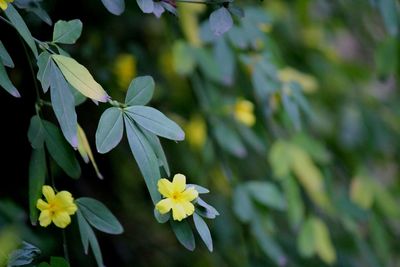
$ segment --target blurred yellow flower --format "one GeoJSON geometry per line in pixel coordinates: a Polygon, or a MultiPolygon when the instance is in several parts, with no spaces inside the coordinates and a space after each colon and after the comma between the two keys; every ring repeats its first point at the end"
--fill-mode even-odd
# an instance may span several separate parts
{"type": "Polygon", "coordinates": [[[74,215],[77,210],[77,207],[72,196],[70,192],[64,191],[60,191],[56,195],[52,187],[46,185],[42,187],[42,192],[45,197],[47,202],[41,199],[38,200],[36,206],[41,212],[39,218],[40,225],[43,227],[47,227],[52,221],[58,228],[64,228],[70,224],[71,220],[70,215],[74,215]]]}
{"type": "Polygon", "coordinates": [[[132,79],[135,77],[136,73],[136,60],[134,56],[130,54],[120,54],[116,59],[113,71],[116,76],[118,84],[122,89],[127,90],[128,87],[132,79]]]}
{"type": "Polygon", "coordinates": [[[165,214],[172,210],[173,219],[179,221],[193,214],[195,209],[191,201],[195,200],[198,196],[198,192],[192,187],[186,188],[186,177],[181,174],[176,174],[173,178],[172,182],[164,178],[158,181],[158,191],[166,198],[161,200],[156,204],[156,208],[161,214],[165,214]]]}
{"type": "Polygon", "coordinates": [[[194,148],[201,148],[204,146],[207,136],[207,129],[206,124],[203,118],[199,115],[194,115],[189,121],[186,125],[185,130],[186,135],[186,139],[190,146],[194,148]]]}
{"type": "Polygon", "coordinates": [[[256,120],[254,113],[254,107],[253,103],[247,100],[240,99],[242,100],[238,100],[234,106],[234,116],[236,120],[250,127],[254,125],[256,120]]]}
{"type": "Polygon", "coordinates": [[[315,92],[318,88],[318,83],[316,79],[312,76],[307,74],[305,74],[297,70],[290,67],[288,67],[281,69],[278,73],[278,78],[284,83],[297,82],[302,88],[306,93],[311,93],[315,92]]]}
{"type": "Polygon", "coordinates": [[[14,1],[15,0],[0,0],[0,7],[2,10],[6,10],[8,5],[8,3],[10,3],[14,1]]]}
{"type": "Polygon", "coordinates": [[[178,3],[178,10],[180,10],[179,19],[182,30],[186,38],[191,45],[197,46],[201,46],[202,42],[200,38],[199,31],[200,33],[199,26],[198,18],[206,9],[206,5],[193,5],[185,3],[178,3]]]}

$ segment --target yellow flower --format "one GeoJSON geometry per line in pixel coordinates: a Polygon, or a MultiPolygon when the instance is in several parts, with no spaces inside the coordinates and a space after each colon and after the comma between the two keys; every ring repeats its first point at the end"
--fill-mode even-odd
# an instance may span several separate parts
{"type": "Polygon", "coordinates": [[[74,215],[77,210],[77,207],[70,192],[64,191],[58,192],[56,195],[52,187],[48,186],[42,186],[42,192],[45,197],[47,201],[47,203],[41,199],[38,200],[36,206],[41,212],[39,217],[39,221],[41,226],[46,227],[52,222],[59,228],[64,228],[70,224],[71,220],[70,215],[74,215]]]}
{"type": "Polygon", "coordinates": [[[2,10],[6,10],[8,5],[8,3],[10,3],[14,1],[15,0],[0,0],[0,7],[2,10]]]}
{"type": "Polygon", "coordinates": [[[195,209],[191,201],[195,200],[198,196],[198,192],[192,187],[186,188],[186,177],[181,174],[176,174],[174,177],[172,183],[168,180],[163,178],[158,181],[158,191],[166,198],[159,201],[156,205],[156,209],[162,214],[167,214],[172,208],[173,219],[179,221],[193,214],[195,209]]]}
{"type": "Polygon", "coordinates": [[[201,148],[203,147],[207,137],[207,131],[206,124],[203,118],[199,115],[194,115],[186,125],[185,130],[186,135],[186,139],[190,146],[194,148],[201,148]]]}
{"type": "Polygon", "coordinates": [[[312,76],[307,74],[305,74],[297,70],[290,67],[285,67],[287,68],[284,68],[278,72],[278,78],[284,83],[297,82],[302,88],[306,93],[311,93],[315,92],[318,88],[318,83],[316,79],[312,76]]]}
{"type": "Polygon", "coordinates": [[[117,57],[114,67],[113,71],[117,78],[118,85],[123,89],[127,89],[131,81],[136,74],[136,61],[135,57],[130,54],[122,54],[117,57]]]}
{"type": "Polygon", "coordinates": [[[256,120],[254,113],[254,107],[253,103],[247,100],[238,100],[234,106],[234,116],[236,120],[250,127],[254,125],[256,120]]]}

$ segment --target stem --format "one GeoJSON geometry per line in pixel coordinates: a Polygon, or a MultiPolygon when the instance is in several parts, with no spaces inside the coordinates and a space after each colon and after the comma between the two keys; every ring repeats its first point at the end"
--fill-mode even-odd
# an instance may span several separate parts
{"type": "Polygon", "coordinates": [[[1,16],[0,15],[0,20],[1,20],[11,26],[14,27],[14,26],[10,21],[5,18],[1,16]]]}
{"type": "Polygon", "coordinates": [[[109,99],[108,102],[109,104],[115,107],[123,109],[127,107],[127,105],[123,103],[121,103],[115,100],[109,99]]]}
{"type": "Polygon", "coordinates": [[[64,256],[65,258],[68,263],[70,262],[69,257],[67,243],[65,230],[63,228],[62,230],[63,244],[64,256]]]}
{"type": "Polygon", "coordinates": [[[25,43],[23,41],[19,35],[19,37],[20,39],[24,49],[24,51],[26,55],[29,66],[33,80],[34,85],[36,93],[37,102],[40,102],[40,94],[34,70],[32,64],[31,60],[30,59],[29,54],[26,47],[25,43]]]}

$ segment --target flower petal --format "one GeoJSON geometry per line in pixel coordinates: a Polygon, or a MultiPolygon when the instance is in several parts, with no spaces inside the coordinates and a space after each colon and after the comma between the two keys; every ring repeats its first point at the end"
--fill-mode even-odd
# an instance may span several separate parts
{"type": "Polygon", "coordinates": [[[74,200],[70,192],[66,191],[60,191],[56,196],[56,200],[57,204],[61,210],[66,211],[69,215],[73,215],[76,212],[77,208],[76,203],[75,205],[74,200]]]}
{"type": "Polygon", "coordinates": [[[176,174],[174,177],[172,182],[173,192],[178,193],[180,193],[184,191],[186,186],[186,177],[182,174],[176,174]]]}
{"type": "Polygon", "coordinates": [[[188,188],[183,192],[181,196],[183,200],[188,201],[188,202],[192,201],[198,197],[198,192],[194,187],[190,187],[188,188]]]}
{"type": "Polygon", "coordinates": [[[164,178],[158,181],[158,191],[165,197],[171,197],[172,195],[173,186],[171,182],[168,180],[164,178]]]}
{"type": "Polygon", "coordinates": [[[42,192],[45,197],[47,201],[48,202],[49,202],[53,201],[55,197],[55,193],[52,187],[46,185],[42,187],[42,192]]]}
{"type": "Polygon", "coordinates": [[[195,209],[193,204],[190,202],[182,202],[181,204],[184,209],[185,212],[187,216],[189,216],[193,214],[195,209]]]}
{"type": "Polygon", "coordinates": [[[51,222],[52,218],[52,214],[49,210],[45,210],[41,212],[39,218],[40,225],[43,227],[47,227],[51,222]]]}
{"type": "Polygon", "coordinates": [[[43,210],[49,209],[49,207],[50,205],[41,199],[38,199],[36,206],[40,211],[45,211],[43,210]]]}
{"type": "Polygon", "coordinates": [[[156,204],[156,209],[162,214],[168,213],[171,209],[173,205],[173,201],[171,199],[167,198],[160,201],[156,204]]]}
{"type": "Polygon", "coordinates": [[[172,207],[173,215],[173,219],[179,221],[187,217],[184,206],[180,204],[176,204],[172,207]]]}
{"type": "Polygon", "coordinates": [[[64,228],[71,223],[71,219],[69,215],[66,211],[58,211],[60,212],[55,212],[53,216],[52,220],[56,226],[60,228],[64,228]]]}

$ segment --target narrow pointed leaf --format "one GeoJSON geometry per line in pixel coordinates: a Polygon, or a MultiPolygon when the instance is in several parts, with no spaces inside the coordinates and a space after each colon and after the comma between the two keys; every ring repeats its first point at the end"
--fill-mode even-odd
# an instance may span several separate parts
{"type": "Polygon", "coordinates": [[[89,245],[89,243],[97,263],[98,267],[104,267],[104,265],[101,250],[94,232],[80,211],[78,209],[77,214],[78,222],[81,238],[84,248],[86,254],[88,254],[89,245]]]}
{"type": "Polygon", "coordinates": [[[78,147],[77,126],[77,115],[75,111],[75,100],[70,89],[68,84],[65,80],[62,74],[58,68],[53,64],[51,71],[50,85],[51,91],[51,98],[52,106],[63,133],[65,137],[72,147],[76,148],[78,147]]]}
{"type": "Polygon", "coordinates": [[[38,57],[38,51],[34,40],[28,28],[23,19],[13,5],[10,4],[4,11],[7,17],[21,36],[25,41],[31,49],[35,57],[38,57]]]}
{"type": "Polygon", "coordinates": [[[12,59],[6,49],[1,41],[0,42],[0,63],[2,62],[4,66],[12,68],[14,68],[14,63],[12,59]]]}
{"type": "Polygon", "coordinates": [[[48,150],[51,156],[62,169],[71,177],[76,179],[80,177],[81,171],[79,164],[75,156],[72,148],[68,144],[65,140],[60,130],[53,124],[47,121],[43,121],[45,132],[45,143],[48,150]]]}
{"type": "Polygon", "coordinates": [[[184,140],[185,134],[181,128],[174,122],[168,118],[162,113],[154,108],[143,106],[132,106],[125,109],[125,110],[134,121],[147,130],[159,136],[178,141],[184,140]]]}
{"type": "Polygon", "coordinates": [[[45,135],[44,128],[41,120],[39,116],[37,115],[36,115],[31,118],[30,125],[28,131],[28,138],[30,142],[32,147],[35,149],[42,148],[44,143],[45,135]]]}
{"type": "Polygon", "coordinates": [[[1,65],[0,63],[0,87],[4,88],[5,90],[13,96],[19,98],[20,96],[20,94],[9,78],[5,68],[2,63],[1,65]]]}
{"type": "Polygon", "coordinates": [[[41,53],[37,59],[38,71],[37,75],[37,79],[41,82],[44,93],[46,93],[48,90],[50,86],[51,72],[54,67],[54,63],[51,58],[49,53],[46,51],[41,53]]]}
{"type": "Polygon", "coordinates": [[[98,153],[106,153],[118,145],[122,138],[124,128],[123,123],[122,111],[120,109],[113,107],[106,109],[102,115],[100,119],[98,127],[96,133],[96,145],[98,153]]]}
{"type": "Polygon", "coordinates": [[[106,233],[113,234],[120,234],[123,232],[123,228],[117,219],[105,205],[95,199],[86,197],[83,197],[76,200],[77,205],[85,218],[92,226],[101,231],[106,233]]]}
{"type": "Polygon", "coordinates": [[[71,85],[85,96],[97,101],[102,102],[107,102],[109,98],[108,94],[104,90],[101,85],[97,83],[87,69],[82,65],[72,58],[60,55],[52,55],[52,57],[57,64],[66,79],[71,85]]]}
{"type": "Polygon", "coordinates": [[[88,140],[84,131],[80,126],[78,123],[78,150],[86,163],[91,162],[96,173],[98,177],[98,178],[103,179],[103,177],[99,170],[99,169],[96,163],[90,146],[88,140]]]}
{"type": "Polygon", "coordinates": [[[163,167],[168,177],[169,175],[170,177],[170,171],[168,162],[164,151],[160,141],[158,137],[154,134],[142,128],[141,127],[142,132],[145,136],[149,142],[153,149],[159,161],[159,165],[163,167]]]}
{"type": "Polygon", "coordinates": [[[174,233],[180,243],[187,249],[191,251],[195,250],[195,241],[193,233],[187,220],[184,220],[180,222],[172,220],[170,221],[174,233]]]}
{"type": "Polygon", "coordinates": [[[154,204],[160,200],[160,195],[157,188],[157,183],[160,177],[159,167],[157,158],[151,146],[146,138],[136,126],[132,120],[128,116],[124,116],[124,118],[128,140],[132,153],[145,180],[148,189],[154,204]]]}
{"type": "Polygon", "coordinates": [[[194,223],[197,230],[201,238],[206,245],[209,251],[212,252],[213,250],[213,243],[210,231],[207,225],[203,219],[198,215],[195,213],[194,212],[193,217],[194,223]]]}
{"type": "Polygon", "coordinates": [[[38,210],[36,207],[37,200],[41,197],[42,191],[42,186],[44,185],[46,176],[46,164],[45,151],[43,147],[38,149],[34,149],[32,152],[31,158],[29,166],[29,200],[30,220],[32,225],[36,225],[38,216],[38,210]]]}

